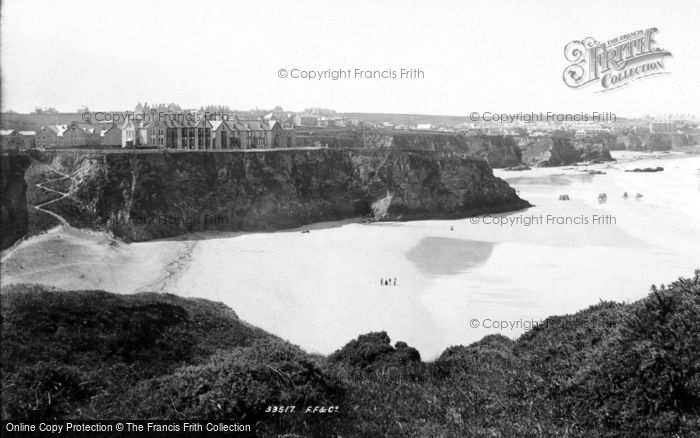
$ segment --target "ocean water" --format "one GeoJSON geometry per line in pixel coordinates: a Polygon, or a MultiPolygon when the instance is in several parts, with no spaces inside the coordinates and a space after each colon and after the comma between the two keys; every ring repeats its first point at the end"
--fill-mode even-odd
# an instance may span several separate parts
{"type": "Polygon", "coordinates": [[[476,218],[368,224],[351,221],[316,224],[304,228],[268,233],[210,233],[132,244],[116,243],[99,234],[60,228],[24,242],[2,261],[3,284],[33,282],[69,289],[101,289],[122,293],[156,291],[220,301],[233,308],[241,318],[313,352],[329,354],[364,332],[385,330],[394,341],[404,341],[420,350],[423,359],[434,359],[450,345],[467,345],[495,332],[514,338],[549,316],[573,313],[605,300],[634,301],[647,295],[652,284],[669,283],[700,268],[700,155],[647,155],[617,153],[618,163],[581,167],[542,169],[520,172],[495,171],[535,206],[524,211],[476,218]],[[625,169],[664,166],[664,172],[632,174],[625,169]],[[605,173],[592,175],[581,170],[598,170],[605,173]],[[561,194],[569,195],[570,201],[558,201],[561,194]],[[597,200],[600,193],[608,195],[604,203],[597,200]],[[390,278],[390,286],[380,284],[390,278]]]}

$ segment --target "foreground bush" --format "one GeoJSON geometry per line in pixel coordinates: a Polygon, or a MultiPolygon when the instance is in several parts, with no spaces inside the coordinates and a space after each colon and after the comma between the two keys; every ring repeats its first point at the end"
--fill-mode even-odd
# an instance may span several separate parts
{"type": "Polygon", "coordinates": [[[134,418],[211,419],[234,419],[251,423],[265,422],[265,427],[259,430],[269,432],[293,432],[327,436],[332,431],[337,414],[304,414],[304,408],[311,406],[337,407],[344,409],[343,403],[344,389],[336,378],[322,371],[309,356],[297,347],[278,340],[267,339],[257,341],[250,347],[238,348],[215,355],[204,365],[181,368],[172,374],[142,382],[129,395],[134,411],[127,413],[134,418]],[[266,413],[271,406],[296,406],[295,412],[288,414],[266,413]]]}
{"type": "Polygon", "coordinates": [[[592,353],[570,385],[570,391],[575,398],[576,412],[593,427],[627,431],[631,434],[657,434],[663,436],[679,430],[684,431],[697,428],[700,411],[700,271],[696,271],[694,278],[678,280],[667,287],[653,288],[650,296],[632,306],[617,335],[592,353]]]}
{"type": "Polygon", "coordinates": [[[342,348],[329,356],[329,361],[334,362],[339,362],[368,371],[372,371],[385,369],[393,367],[402,367],[411,363],[420,363],[420,355],[417,350],[400,341],[396,343],[395,347],[391,347],[391,340],[385,331],[381,332],[372,332],[367,334],[361,335],[356,339],[351,341],[342,348]]]}
{"type": "Polygon", "coordinates": [[[269,335],[240,321],[231,310],[222,305],[204,300],[189,300],[162,294],[115,295],[99,291],[62,292],[39,286],[14,285],[3,289],[0,303],[2,308],[2,347],[0,351],[2,366],[2,418],[22,419],[39,418],[51,419],[72,418],[122,418],[122,395],[140,380],[170,373],[183,365],[202,363],[219,349],[249,345],[256,339],[269,335]]]}
{"type": "Polygon", "coordinates": [[[393,346],[385,331],[363,334],[326,358],[314,356],[240,321],[231,310],[217,303],[153,294],[123,296],[94,291],[61,292],[26,286],[2,289],[2,419],[101,418],[230,419],[255,424],[260,436],[277,436],[285,433],[323,437],[550,437],[633,437],[700,436],[700,270],[690,279],[681,279],[667,287],[653,288],[650,296],[634,304],[601,303],[573,315],[551,317],[515,341],[494,334],[470,345],[449,347],[435,362],[421,363],[418,351],[399,341],[393,346]],[[331,415],[304,414],[304,406],[339,406],[340,412],[331,415]],[[297,406],[295,414],[266,413],[271,406],[297,406]]]}

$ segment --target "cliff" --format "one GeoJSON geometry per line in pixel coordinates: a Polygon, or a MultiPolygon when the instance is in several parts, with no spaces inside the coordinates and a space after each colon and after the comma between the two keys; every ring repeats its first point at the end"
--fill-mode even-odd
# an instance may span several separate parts
{"type": "Polygon", "coordinates": [[[523,146],[522,155],[522,162],[530,166],[547,167],[569,165],[585,161],[594,161],[598,162],[607,161],[613,161],[607,146],[603,143],[580,141],[574,141],[570,138],[566,137],[553,137],[548,136],[538,138],[530,142],[523,146]]]}
{"type": "Polygon", "coordinates": [[[523,148],[522,157],[523,163],[528,165],[545,167],[567,165],[580,161],[580,155],[574,147],[569,139],[562,138],[542,137],[529,143],[523,148]]]}
{"type": "Polygon", "coordinates": [[[507,183],[493,175],[491,168],[482,160],[438,153],[374,150],[321,149],[310,150],[222,153],[206,152],[155,153],[65,154],[47,155],[53,167],[74,176],[69,190],[70,198],[51,204],[51,208],[74,224],[105,229],[122,238],[138,241],[172,236],[203,230],[249,231],[291,228],[315,222],[365,216],[378,220],[404,220],[430,218],[462,217],[487,212],[521,209],[528,206],[507,183]]]}
{"type": "Polygon", "coordinates": [[[24,178],[25,170],[30,166],[30,160],[28,156],[21,154],[11,154],[9,155],[0,155],[0,241],[1,249],[7,248],[26,235],[28,227],[28,216],[26,204],[26,197],[27,185],[24,178]]]}
{"type": "Polygon", "coordinates": [[[467,136],[460,133],[380,130],[371,130],[364,132],[360,130],[342,130],[329,133],[322,131],[312,134],[298,135],[296,139],[296,146],[315,147],[346,148],[389,149],[459,153],[486,160],[489,165],[494,168],[512,167],[521,164],[521,153],[516,141],[512,136],[487,135],[467,136]]]}
{"type": "Polygon", "coordinates": [[[458,153],[466,154],[471,157],[483,159],[493,168],[500,168],[516,166],[521,164],[521,153],[516,141],[510,136],[486,135],[473,136],[451,133],[426,133],[408,132],[410,133],[378,134],[367,135],[365,141],[367,148],[380,148],[458,153]]]}
{"type": "Polygon", "coordinates": [[[698,143],[696,138],[691,135],[675,133],[674,134],[666,133],[637,135],[637,134],[630,133],[625,135],[620,136],[620,149],[636,151],[644,151],[648,152],[661,151],[669,151],[677,147],[688,146],[692,146],[698,143]]]}

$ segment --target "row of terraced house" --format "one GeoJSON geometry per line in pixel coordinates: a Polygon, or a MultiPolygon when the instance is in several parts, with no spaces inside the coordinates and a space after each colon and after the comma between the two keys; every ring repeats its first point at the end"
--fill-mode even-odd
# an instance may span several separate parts
{"type": "Polygon", "coordinates": [[[34,146],[41,149],[60,148],[68,148],[91,147],[97,146],[106,147],[121,147],[121,129],[116,124],[97,125],[85,124],[74,122],[70,124],[56,125],[45,125],[35,133],[34,146]]]}
{"type": "Polygon", "coordinates": [[[293,131],[284,129],[280,123],[274,120],[265,119],[247,120],[234,119],[226,120],[213,120],[206,118],[202,118],[197,121],[159,120],[152,120],[140,123],[130,120],[122,128],[122,147],[149,147],[169,149],[208,150],[285,148],[293,146],[293,131]]]}
{"type": "Polygon", "coordinates": [[[34,145],[40,149],[62,148],[88,148],[93,147],[120,148],[145,148],[203,150],[264,149],[293,147],[294,129],[284,129],[278,121],[266,119],[246,120],[235,119],[227,120],[212,120],[205,117],[195,121],[157,120],[139,121],[129,120],[122,125],[112,124],[102,124],[96,125],[75,122],[65,125],[45,125],[35,133],[34,145]]]}

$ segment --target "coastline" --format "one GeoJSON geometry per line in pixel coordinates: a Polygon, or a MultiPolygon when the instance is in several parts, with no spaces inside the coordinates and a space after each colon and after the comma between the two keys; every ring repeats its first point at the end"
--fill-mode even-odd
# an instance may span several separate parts
{"type": "MultiPolygon", "coordinates": [[[[82,238],[79,231],[76,239],[88,255],[63,272],[61,252],[70,259],[74,241],[56,242],[49,238],[55,233],[31,238],[12,253],[24,267],[2,263],[3,284],[28,280],[69,289],[102,289],[115,292],[161,291],[222,302],[233,308],[243,319],[317,353],[325,354],[359,333],[384,329],[416,346],[430,359],[446,345],[477,340],[493,331],[467,328],[470,317],[492,318],[495,310],[508,319],[541,319],[554,314],[569,314],[605,298],[624,302],[639,298],[639,294],[663,272],[680,275],[692,269],[681,261],[699,257],[687,240],[670,249],[669,243],[678,241],[675,231],[651,226],[665,216],[656,203],[666,195],[652,193],[651,178],[669,178],[672,172],[661,175],[623,174],[624,166],[615,163],[606,175],[589,175],[574,169],[549,168],[511,174],[523,197],[537,204],[527,210],[485,213],[470,219],[528,216],[543,213],[557,215],[614,213],[622,224],[594,229],[560,226],[505,227],[472,222],[468,219],[436,219],[363,223],[359,218],[313,224],[271,232],[205,232],[135,243],[82,238]],[[425,239],[447,239],[443,249],[454,248],[453,258],[470,258],[471,248],[484,248],[486,254],[443,273],[420,270],[424,261],[407,256],[425,246],[425,239]],[[639,201],[611,197],[607,204],[597,204],[595,184],[608,184],[621,194],[624,184],[643,183],[646,197],[639,201]],[[31,255],[58,244],[59,251],[43,256],[46,260],[32,272],[31,255]],[[386,276],[399,278],[398,287],[382,288],[378,280],[386,276]],[[566,203],[556,201],[558,191],[571,193],[573,200],[566,203]],[[105,261],[96,275],[89,259],[96,257],[105,261]],[[513,254],[531,254],[527,259],[513,259],[513,254]],[[594,256],[598,263],[577,266],[594,256]],[[308,275],[310,265],[319,271],[313,276],[308,275]],[[583,275],[579,283],[571,284],[570,279],[583,275]],[[632,279],[626,266],[638,273],[632,279]],[[532,272],[549,272],[535,277],[532,272]],[[640,214],[648,220],[639,222],[640,214]]],[[[679,215],[680,230],[692,226],[691,221],[679,215]]],[[[681,204],[667,206],[678,210],[687,195],[679,194],[681,204]]],[[[501,333],[513,338],[523,331],[501,333]]],[[[681,207],[678,215],[693,213],[681,207]]]]}

